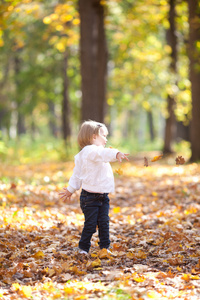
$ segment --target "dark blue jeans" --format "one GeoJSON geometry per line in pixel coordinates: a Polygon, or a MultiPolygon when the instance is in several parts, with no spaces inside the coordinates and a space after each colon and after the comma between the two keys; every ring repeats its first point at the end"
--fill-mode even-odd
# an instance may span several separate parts
{"type": "Polygon", "coordinates": [[[107,193],[102,194],[96,193],[90,193],[84,190],[82,190],[80,197],[80,205],[85,217],[84,227],[81,236],[79,243],[79,248],[87,252],[89,251],[91,244],[91,240],[92,236],[96,231],[98,225],[99,242],[100,248],[108,248],[110,244],[109,233],[109,198],[107,193]]]}

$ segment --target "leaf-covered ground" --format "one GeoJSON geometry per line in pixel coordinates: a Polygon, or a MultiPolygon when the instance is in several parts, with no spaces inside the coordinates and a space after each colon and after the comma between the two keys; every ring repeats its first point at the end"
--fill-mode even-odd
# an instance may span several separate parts
{"type": "Polygon", "coordinates": [[[116,175],[116,194],[111,196],[110,221],[110,230],[113,256],[108,255],[105,250],[99,251],[97,233],[93,237],[91,250],[88,258],[77,253],[77,247],[84,220],[79,205],[79,193],[74,194],[71,203],[64,203],[59,199],[58,194],[72,173],[73,163],[57,164],[24,165],[16,167],[1,165],[0,172],[0,299],[43,299],[47,300],[56,299],[141,299],[182,299],[187,300],[200,299],[200,166],[196,164],[172,165],[162,164],[158,161],[145,168],[142,162],[137,164],[133,162],[120,165],[112,165],[116,175]]]}

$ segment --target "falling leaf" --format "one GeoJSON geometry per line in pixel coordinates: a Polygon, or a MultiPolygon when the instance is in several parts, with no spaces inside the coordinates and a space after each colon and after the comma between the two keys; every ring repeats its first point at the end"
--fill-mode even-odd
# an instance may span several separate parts
{"type": "Polygon", "coordinates": [[[123,174],[123,170],[120,168],[119,168],[115,170],[115,173],[119,174],[117,175],[122,175],[123,174]]]}
{"type": "Polygon", "coordinates": [[[185,163],[185,159],[181,156],[179,156],[174,160],[176,161],[176,165],[183,165],[185,163]]]}
{"type": "Polygon", "coordinates": [[[145,156],[144,158],[144,166],[147,167],[148,167],[148,160],[145,156]]]}
{"type": "Polygon", "coordinates": [[[152,162],[158,161],[158,160],[162,159],[163,155],[157,155],[159,156],[155,156],[151,161],[152,162]]]}
{"type": "Polygon", "coordinates": [[[16,189],[17,187],[18,186],[14,183],[11,183],[10,188],[11,189],[16,189]]]}

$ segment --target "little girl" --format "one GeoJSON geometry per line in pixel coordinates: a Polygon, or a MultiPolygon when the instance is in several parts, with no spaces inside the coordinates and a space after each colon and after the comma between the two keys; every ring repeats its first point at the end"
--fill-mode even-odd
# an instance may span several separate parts
{"type": "Polygon", "coordinates": [[[105,248],[108,249],[110,245],[109,232],[109,200],[108,193],[114,192],[114,178],[111,166],[110,166],[109,162],[113,162],[117,160],[120,162],[124,159],[128,160],[127,155],[129,154],[122,153],[116,149],[105,148],[107,140],[108,130],[104,124],[93,121],[85,121],[82,125],[78,135],[78,144],[82,149],[75,157],[75,165],[72,176],[69,181],[69,185],[64,191],[58,194],[65,200],[70,199],[72,194],[82,186],[82,189],[80,197],[80,205],[85,217],[84,226],[79,243],[79,253],[87,254],[90,248],[92,235],[96,232],[96,228],[98,225],[99,244],[101,249],[105,248]]]}

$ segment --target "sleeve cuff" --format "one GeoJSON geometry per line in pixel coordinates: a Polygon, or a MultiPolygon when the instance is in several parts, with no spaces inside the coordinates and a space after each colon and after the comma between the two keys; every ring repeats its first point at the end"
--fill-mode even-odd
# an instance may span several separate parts
{"type": "Polygon", "coordinates": [[[68,186],[67,189],[69,192],[73,194],[73,193],[77,190],[73,188],[74,187],[68,186]]]}

